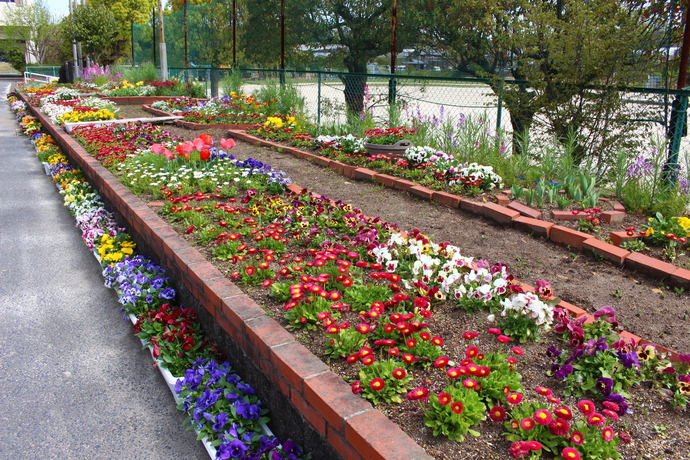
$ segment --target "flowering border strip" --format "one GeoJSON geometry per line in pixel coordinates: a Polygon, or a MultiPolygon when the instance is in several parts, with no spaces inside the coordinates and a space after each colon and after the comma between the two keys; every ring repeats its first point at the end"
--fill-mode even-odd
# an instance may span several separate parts
{"type": "Polygon", "coordinates": [[[264,310],[238,288],[122,184],[94,158],[89,155],[75,140],[58,128],[33,107],[29,106],[73,163],[81,169],[89,181],[127,222],[131,232],[138,236],[138,245],[147,247],[204,308],[244,354],[250,363],[259,369],[268,380],[302,415],[305,420],[345,459],[431,460],[424,450],[397,426],[367,401],[352,393],[351,387],[274,320],[265,314],[264,310]]]}
{"type": "Polygon", "coordinates": [[[228,130],[228,136],[254,144],[289,153],[298,158],[306,159],[353,179],[368,180],[381,184],[387,187],[408,192],[420,198],[430,201],[434,201],[484,217],[506,227],[512,227],[527,233],[532,233],[550,240],[561,245],[576,248],[582,252],[601,257],[618,266],[638,271],[651,277],[685,289],[690,289],[690,270],[638,253],[632,253],[617,246],[600,240],[589,234],[538,219],[525,216],[515,209],[494,203],[483,203],[471,201],[459,196],[445,192],[436,191],[407,180],[401,179],[364,168],[355,167],[321,156],[259,138],[238,130],[228,130]]]}
{"type": "MultiPolygon", "coordinates": [[[[176,126],[192,130],[218,129],[239,130],[248,129],[252,124],[202,124],[180,120],[175,121],[176,126]]],[[[142,109],[147,112],[157,116],[158,117],[164,117],[175,116],[175,114],[151,107],[151,105],[143,104],[142,109]]]]}

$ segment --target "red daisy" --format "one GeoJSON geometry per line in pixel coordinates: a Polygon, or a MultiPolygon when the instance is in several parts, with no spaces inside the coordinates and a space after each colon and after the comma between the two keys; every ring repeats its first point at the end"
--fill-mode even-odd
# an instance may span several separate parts
{"type": "Polygon", "coordinates": [[[379,378],[374,378],[370,383],[370,387],[375,391],[379,391],[385,388],[385,382],[383,379],[379,378]]]}
{"type": "Polygon", "coordinates": [[[533,417],[536,422],[537,423],[541,425],[547,425],[553,420],[553,416],[550,411],[549,411],[545,409],[541,409],[534,412],[533,417]]]}
{"type": "Polygon", "coordinates": [[[520,422],[520,426],[523,430],[528,431],[532,430],[536,425],[535,421],[531,418],[529,417],[525,417],[527,418],[523,418],[520,422]]]}
{"type": "Polygon", "coordinates": [[[495,406],[490,410],[489,415],[491,419],[495,422],[500,422],[504,420],[506,416],[506,412],[503,408],[499,406],[495,406]]]}
{"type": "Polygon", "coordinates": [[[585,441],[584,436],[582,432],[578,431],[575,431],[571,433],[571,441],[576,445],[580,445],[585,441]]]}
{"type": "Polygon", "coordinates": [[[595,406],[593,402],[589,400],[582,400],[578,402],[577,406],[579,410],[583,415],[588,416],[592,415],[595,411],[595,406]]]}
{"type": "Polygon", "coordinates": [[[574,448],[570,447],[567,447],[562,450],[561,455],[564,459],[565,460],[581,460],[581,457],[579,452],[574,448]]]}
{"type": "Polygon", "coordinates": [[[451,409],[454,413],[458,414],[462,414],[464,407],[462,403],[462,402],[457,401],[459,402],[453,402],[451,405],[451,409]]]}
{"type": "Polygon", "coordinates": [[[507,395],[506,399],[508,403],[515,404],[519,404],[523,399],[523,395],[520,393],[516,392],[512,392],[507,395]]]}
{"type": "Polygon", "coordinates": [[[451,399],[452,399],[450,395],[448,393],[442,392],[438,394],[439,403],[444,406],[450,403],[451,399]]]}

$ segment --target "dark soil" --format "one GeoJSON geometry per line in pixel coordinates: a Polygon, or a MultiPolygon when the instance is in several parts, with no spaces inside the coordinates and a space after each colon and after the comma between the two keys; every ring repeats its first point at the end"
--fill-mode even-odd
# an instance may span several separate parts
{"type": "MultiPolygon", "coordinates": [[[[293,182],[334,200],[341,200],[361,209],[368,216],[378,216],[390,223],[397,223],[401,230],[419,229],[437,242],[447,241],[461,248],[466,256],[507,264],[510,270],[520,281],[533,285],[535,280],[544,279],[550,282],[556,296],[591,313],[604,306],[613,306],[625,330],[680,353],[690,353],[687,335],[690,330],[690,295],[627,269],[621,269],[607,262],[600,262],[578,252],[509,228],[495,226],[479,217],[372,183],[350,180],[330,170],[286,154],[239,142],[231,153],[240,158],[254,158],[286,172],[293,182]]],[[[631,434],[633,442],[620,448],[624,459],[675,459],[690,458],[690,429],[687,411],[679,411],[663,401],[651,388],[640,387],[632,390],[633,415],[626,415],[613,427],[631,434]]],[[[423,425],[423,413],[416,402],[407,401],[400,405],[377,407],[437,459],[471,459],[508,458],[509,443],[501,437],[502,427],[489,421],[483,422],[478,428],[482,435],[459,444],[434,435],[423,425]]],[[[463,356],[465,346],[460,335],[467,330],[485,330],[485,314],[469,315],[461,311],[441,307],[433,316],[432,329],[445,338],[449,356],[463,356]]],[[[543,353],[555,338],[548,334],[541,342],[524,345],[525,355],[519,366],[525,392],[543,384],[557,391],[557,382],[544,376],[552,363],[543,353]]],[[[305,334],[300,332],[294,334],[318,356],[323,357],[323,334],[305,334]]],[[[273,304],[263,289],[251,289],[248,293],[280,320],[282,306],[273,304]]],[[[136,106],[121,106],[120,115],[128,118],[151,116],[136,106]]],[[[167,125],[166,129],[186,139],[192,139],[201,133],[167,125]]],[[[353,377],[350,367],[343,369],[343,363],[330,363],[349,382],[353,377]]],[[[205,130],[217,140],[227,136],[225,130],[205,130]]],[[[230,268],[217,261],[212,261],[225,273],[230,268]]],[[[418,380],[423,384],[424,376],[418,375],[418,380]]],[[[564,398],[564,403],[574,402],[564,398]]]]}

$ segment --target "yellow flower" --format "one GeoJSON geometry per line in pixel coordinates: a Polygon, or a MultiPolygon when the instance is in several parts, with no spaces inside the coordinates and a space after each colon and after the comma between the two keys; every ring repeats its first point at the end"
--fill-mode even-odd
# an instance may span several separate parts
{"type": "Polygon", "coordinates": [[[686,217],[679,217],[677,220],[678,224],[685,230],[686,230],[690,229],[690,218],[686,217]]]}

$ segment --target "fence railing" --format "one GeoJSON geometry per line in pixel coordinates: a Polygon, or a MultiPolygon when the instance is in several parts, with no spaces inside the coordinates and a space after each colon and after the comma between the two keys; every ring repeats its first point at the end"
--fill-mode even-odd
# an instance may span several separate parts
{"type": "MultiPolygon", "coordinates": [[[[469,117],[485,125],[489,131],[510,133],[512,129],[509,111],[501,97],[494,92],[488,80],[472,78],[400,74],[355,74],[332,71],[305,71],[247,68],[241,70],[243,92],[250,94],[270,82],[288,82],[296,88],[300,96],[304,98],[307,112],[319,126],[342,124],[347,120],[348,106],[353,100],[350,93],[363,83],[362,111],[378,121],[388,121],[391,116],[391,101],[395,102],[398,113],[393,114],[399,121],[422,120],[441,127],[446,123],[460,123],[469,117]]],[[[686,137],[688,96],[690,89],[678,90],[636,87],[619,89],[626,103],[625,109],[619,116],[625,117],[624,121],[635,125],[634,135],[639,139],[662,138],[669,146],[667,167],[674,169],[680,160],[690,159],[690,143],[686,137]]],[[[207,96],[211,96],[211,89],[216,82],[223,93],[223,80],[234,71],[230,68],[190,67],[173,67],[168,69],[169,77],[184,81],[191,80],[204,84],[207,96]]],[[[59,67],[33,67],[27,67],[28,73],[58,76],[59,67]]],[[[532,128],[535,135],[544,134],[543,125],[538,115],[532,128]]],[[[504,84],[511,85],[525,83],[506,80],[504,84]]]]}

